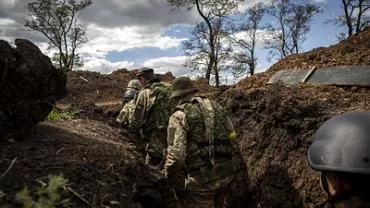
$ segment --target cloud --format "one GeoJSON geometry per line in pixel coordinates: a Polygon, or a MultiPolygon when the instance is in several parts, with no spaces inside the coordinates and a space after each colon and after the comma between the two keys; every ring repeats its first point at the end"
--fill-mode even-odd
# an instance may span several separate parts
{"type": "Polygon", "coordinates": [[[325,4],[328,3],[328,0],[312,0],[313,3],[321,3],[325,4]]]}
{"type": "Polygon", "coordinates": [[[156,73],[158,73],[162,74],[167,72],[170,71],[172,72],[174,76],[183,76],[191,73],[191,70],[183,66],[185,62],[186,58],[185,56],[177,56],[173,57],[163,57],[151,59],[146,61],[142,63],[143,66],[150,67],[154,69],[156,73]]]}
{"type": "Polygon", "coordinates": [[[260,2],[265,3],[263,4],[267,4],[271,3],[271,0],[249,0],[247,1],[243,1],[240,3],[239,3],[238,7],[238,11],[240,12],[244,12],[251,7],[260,2]]]}
{"type": "Polygon", "coordinates": [[[111,28],[101,27],[97,25],[93,24],[87,28],[87,37],[90,41],[88,43],[82,46],[79,52],[86,55],[99,57],[103,57],[109,52],[114,51],[119,52],[124,51],[129,49],[147,47],[155,47],[164,50],[179,46],[185,39],[181,38],[171,37],[162,35],[162,31],[153,30],[152,28],[148,27],[140,27],[136,26],[111,28]]]}
{"type": "Polygon", "coordinates": [[[127,0],[123,1],[119,0],[94,0],[93,5],[86,9],[81,17],[83,21],[89,24],[91,22],[108,27],[127,26],[137,26],[156,25],[161,28],[167,27],[173,24],[192,24],[199,20],[199,15],[196,15],[196,10],[185,11],[187,10],[181,10],[177,12],[170,12],[171,8],[167,5],[167,0],[127,0]]]}
{"type": "MultiPolygon", "coordinates": [[[[257,42],[256,43],[257,47],[261,46],[262,45],[267,41],[272,39],[273,35],[274,34],[271,31],[263,29],[265,30],[262,30],[260,29],[256,31],[257,42]]],[[[248,31],[243,31],[236,34],[235,35],[236,38],[238,39],[245,40],[247,42],[251,40],[251,39],[248,34],[248,31]]]]}
{"type": "Polygon", "coordinates": [[[84,66],[81,68],[79,69],[84,70],[99,72],[106,74],[110,73],[118,69],[123,68],[132,68],[135,64],[136,63],[126,61],[114,62],[107,61],[106,59],[96,58],[90,58],[86,60],[84,60],[84,66]]]}
{"type": "MultiPolygon", "coordinates": [[[[127,0],[123,1],[115,0],[109,0],[101,1],[93,0],[93,4],[81,12],[80,20],[86,29],[86,34],[89,41],[80,48],[77,52],[84,58],[92,56],[98,58],[104,58],[108,53],[113,51],[118,52],[136,48],[153,47],[163,50],[178,47],[185,38],[178,38],[174,36],[165,35],[166,30],[171,25],[191,24],[196,21],[199,15],[195,15],[194,11],[181,11],[174,13],[169,11],[170,9],[167,5],[167,0],[155,0],[151,1],[143,0],[127,0]]],[[[26,6],[29,1],[17,0],[0,0],[0,34],[1,38],[12,42],[16,38],[27,38],[39,46],[44,45],[49,41],[40,33],[32,30],[24,26],[24,20],[27,16],[27,10],[26,6]]]]}

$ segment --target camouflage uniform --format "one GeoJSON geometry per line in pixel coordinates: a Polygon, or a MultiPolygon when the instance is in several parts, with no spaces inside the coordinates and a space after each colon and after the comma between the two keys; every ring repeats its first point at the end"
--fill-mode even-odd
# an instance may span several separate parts
{"type": "MultiPolygon", "coordinates": [[[[167,145],[167,131],[168,121],[171,114],[173,104],[171,103],[170,96],[172,92],[172,88],[170,84],[162,83],[152,74],[154,70],[146,68],[144,68],[139,71],[146,73],[150,73],[145,78],[144,82],[146,84],[143,90],[139,93],[130,123],[131,129],[141,130],[144,139],[147,143],[146,148],[146,159],[144,168],[150,172],[158,172],[155,177],[152,175],[148,177],[155,182],[152,186],[144,187],[142,192],[137,195],[148,195],[145,193],[153,193],[143,198],[142,206],[149,202],[148,198],[156,199],[158,201],[154,193],[158,191],[160,193],[161,201],[165,204],[162,206],[170,208],[175,207],[176,203],[172,193],[169,188],[167,183],[161,184],[160,179],[158,185],[158,175],[164,178],[163,170],[164,158],[167,145]]],[[[153,203],[149,207],[155,206],[153,203]]]]}
{"type": "Polygon", "coordinates": [[[126,92],[124,94],[124,104],[122,108],[122,109],[117,117],[116,121],[121,124],[125,125],[125,126],[129,124],[129,121],[131,121],[131,119],[135,105],[137,95],[141,89],[140,81],[136,79],[132,79],[128,84],[126,88],[126,92]]]}
{"type": "Polygon", "coordinates": [[[158,80],[154,79],[145,86],[143,90],[141,90],[138,96],[130,123],[131,128],[142,129],[143,134],[145,139],[148,143],[146,149],[147,154],[146,159],[146,164],[162,169],[163,165],[164,157],[167,144],[167,131],[166,131],[171,110],[169,104],[164,102],[170,99],[169,97],[171,92],[165,91],[171,88],[170,84],[163,83],[158,80]]]}
{"type": "MultiPolygon", "coordinates": [[[[174,187],[178,193],[184,191],[179,197],[179,207],[195,207],[206,208],[223,207],[224,200],[229,191],[229,187],[234,178],[234,173],[238,172],[238,166],[233,158],[234,149],[229,138],[229,133],[233,132],[233,127],[224,109],[217,102],[211,102],[208,98],[198,97],[191,97],[181,101],[176,110],[170,118],[168,128],[168,144],[166,161],[165,166],[165,174],[168,180],[180,179],[179,174],[185,172],[183,184],[174,182],[180,186],[174,187]]],[[[182,81],[191,89],[192,84],[188,78],[176,78],[182,81]]],[[[173,84],[176,93],[176,79],[173,84]]],[[[184,89],[185,92],[191,93],[191,90],[184,89]]]]}
{"type": "Polygon", "coordinates": [[[128,125],[132,118],[131,119],[135,106],[135,100],[133,99],[124,104],[124,105],[122,109],[117,117],[117,122],[124,125],[128,125]]]}

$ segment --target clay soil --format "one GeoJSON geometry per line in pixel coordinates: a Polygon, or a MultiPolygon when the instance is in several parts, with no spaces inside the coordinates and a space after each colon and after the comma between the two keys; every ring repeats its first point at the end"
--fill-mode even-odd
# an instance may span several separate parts
{"type": "MultiPolygon", "coordinates": [[[[290,56],[273,65],[268,71],[243,80],[233,88],[216,90],[200,81],[195,83],[207,94],[220,101],[229,111],[238,134],[239,148],[247,170],[243,173],[247,178],[240,178],[237,184],[233,187],[234,193],[230,201],[232,207],[272,208],[276,207],[313,207],[324,200],[318,181],[318,174],[309,168],[306,161],[306,150],[312,142],[315,130],[331,116],[350,111],[370,111],[370,88],[331,86],[295,86],[265,85],[269,78],[278,70],[286,69],[309,68],[313,66],[322,67],[341,65],[359,65],[370,64],[370,28],[366,31],[330,47],[315,49],[306,53],[290,56]]],[[[41,123],[21,141],[9,139],[0,142],[0,207],[18,207],[14,202],[15,193],[26,185],[31,188],[37,186],[51,174],[62,174],[70,180],[68,186],[78,193],[94,207],[135,207],[132,197],[132,184],[141,179],[139,175],[143,158],[137,144],[137,139],[117,133],[118,127],[114,120],[121,106],[120,102],[124,87],[134,75],[129,71],[122,69],[109,75],[103,75],[91,72],[73,71],[68,74],[68,96],[59,102],[56,107],[75,113],[73,119],[62,121],[41,123]],[[11,160],[15,161],[11,167],[11,160]]],[[[58,207],[89,207],[86,203],[69,191],[62,191],[62,198],[71,200],[58,207]]],[[[165,79],[170,82],[173,78],[168,75],[165,79]]]]}

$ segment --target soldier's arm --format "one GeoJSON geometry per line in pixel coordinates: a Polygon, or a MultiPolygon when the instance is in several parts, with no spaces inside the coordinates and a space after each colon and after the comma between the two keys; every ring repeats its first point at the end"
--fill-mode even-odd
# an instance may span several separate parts
{"type": "Polygon", "coordinates": [[[123,123],[125,112],[125,108],[123,107],[116,119],[117,122],[121,124],[122,123],[123,123]]]}
{"type": "Polygon", "coordinates": [[[141,90],[137,98],[134,109],[133,108],[133,113],[131,117],[130,126],[133,128],[140,128],[143,123],[145,116],[147,108],[148,96],[148,89],[141,90]]]}
{"type": "Polygon", "coordinates": [[[124,108],[124,112],[125,111],[123,116],[122,117],[123,123],[127,125],[132,120],[130,120],[132,116],[133,110],[135,106],[135,104],[133,100],[132,100],[126,104],[124,108]]]}
{"type": "Polygon", "coordinates": [[[187,141],[187,126],[185,117],[185,113],[182,111],[176,111],[170,118],[168,128],[168,133],[167,140],[168,144],[166,160],[165,165],[165,171],[166,177],[180,170],[184,167],[186,157],[187,141]]]}

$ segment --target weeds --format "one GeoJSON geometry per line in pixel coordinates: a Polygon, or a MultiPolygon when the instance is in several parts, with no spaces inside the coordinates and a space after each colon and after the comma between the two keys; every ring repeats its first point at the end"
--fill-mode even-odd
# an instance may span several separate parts
{"type": "Polygon", "coordinates": [[[59,176],[55,175],[51,175],[47,184],[42,185],[36,189],[37,190],[33,193],[26,187],[21,191],[16,194],[16,200],[22,204],[24,208],[55,208],[57,204],[61,201],[61,196],[59,192],[59,189],[65,187],[68,181],[67,179],[60,175],[59,176]]]}
{"type": "Polygon", "coordinates": [[[60,121],[73,119],[74,115],[75,117],[75,112],[61,111],[63,110],[56,109],[54,108],[49,114],[47,117],[47,121],[60,121]]]}

